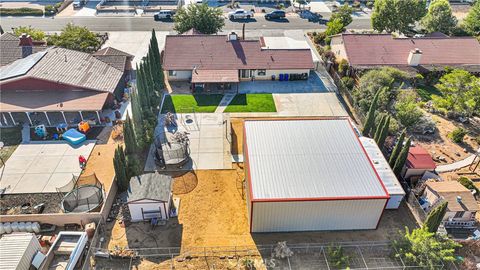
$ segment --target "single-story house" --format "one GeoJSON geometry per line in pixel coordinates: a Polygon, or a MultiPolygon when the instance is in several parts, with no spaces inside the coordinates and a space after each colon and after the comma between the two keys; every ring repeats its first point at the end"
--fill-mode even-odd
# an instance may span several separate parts
{"type": "Polygon", "coordinates": [[[331,49],[338,60],[343,59],[347,60],[353,73],[359,71],[372,69],[387,66],[398,68],[413,74],[418,72],[425,73],[432,71],[442,71],[446,66],[451,67],[464,69],[473,73],[480,73],[480,43],[473,37],[450,37],[440,33],[435,35],[415,38],[396,38],[389,34],[355,34],[346,33],[333,36],[331,40],[331,49]]]}
{"type": "Polygon", "coordinates": [[[37,52],[32,51],[32,41],[30,36],[21,36],[20,41],[21,46],[26,52],[22,58],[0,68],[0,126],[11,126],[23,122],[33,125],[42,124],[53,126],[63,123],[74,125],[83,120],[91,120],[96,124],[101,124],[101,114],[103,110],[112,108],[116,101],[122,98],[131,66],[130,62],[133,57],[117,50],[106,49],[99,51],[97,55],[56,47],[49,47],[37,52]]]}
{"type": "Polygon", "coordinates": [[[244,124],[244,156],[246,175],[246,201],[251,232],[276,232],[334,230],[357,230],[376,229],[390,196],[354,130],[349,118],[315,118],[313,119],[290,119],[246,120],[244,124]]]}
{"type": "Polygon", "coordinates": [[[431,172],[436,170],[436,164],[433,160],[430,154],[422,147],[418,145],[414,146],[410,147],[409,151],[403,172],[403,177],[408,178],[414,176],[423,176],[425,172],[431,172]]]}
{"type": "Polygon", "coordinates": [[[376,143],[375,140],[367,137],[359,137],[360,140],[367,153],[368,156],[380,178],[385,186],[390,197],[387,204],[385,209],[398,209],[406,194],[402,186],[394,173],[391,168],[388,162],[385,158],[381,150],[376,143]]]}
{"type": "Polygon", "coordinates": [[[127,197],[127,202],[131,217],[131,221],[134,222],[149,220],[156,217],[159,220],[166,220],[170,218],[170,210],[173,206],[172,199],[172,188],[173,180],[171,176],[155,173],[148,173],[138,176],[132,177],[130,180],[127,197]]]}
{"type": "Polygon", "coordinates": [[[163,68],[169,81],[187,81],[191,82],[192,89],[204,89],[207,84],[222,89],[228,89],[241,81],[252,80],[288,80],[292,78],[297,79],[307,79],[314,66],[310,49],[270,49],[265,47],[261,40],[245,40],[238,37],[235,32],[228,35],[205,35],[201,34],[171,35],[166,36],[165,47],[163,53],[163,68]]]}
{"type": "Polygon", "coordinates": [[[447,211],[443,219],[445,228],[452,227],[468,227],[475,224],[475,215],[480,210],[479,206],[471,192],[471,191],[456,181],[444,181],[438,182],[428,181],[425,190],[421,198],[428,203],[429,207],[425,210],[428,212],[432,210],[443,201],[448,201],[447,211]]]}
{"type": "MultiPolygon", "coordinates": [[[[7,269],[26,270],[33,269],[32,262],[35,256],[41,251],[41,247],[39,241],[34,233],[16,232],[17,233],[3,235],[0,239],[0,269],[7,269]]],[[[37,268],[41,265],[36,264],[37,268]]]]}

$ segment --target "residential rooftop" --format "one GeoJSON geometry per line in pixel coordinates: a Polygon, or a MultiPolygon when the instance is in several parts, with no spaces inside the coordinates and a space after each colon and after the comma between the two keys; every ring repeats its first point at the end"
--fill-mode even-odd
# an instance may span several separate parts
{"type": "Polygon", "coordinates": [[[435,193],[440,197],[441,197],[448,202],[448,211],[456,212],[459,211],[479,211],[480,209],[475,199],[470,191],[460,183],[456,181],[443,181],[439,182],[427,182],[427,186],[435,193]]]}
{"type": "Polygon", "coordinates": [[[195,68],[201,70],[230,70],[253,69],[310,69],[314,67],[310,49],[264,49],[260,40],[229,40],[228,35],[203,35],[196,34],[192,35],[170,35],[166,36],[163,64],[164,70],[192,70],[195,68]]]}

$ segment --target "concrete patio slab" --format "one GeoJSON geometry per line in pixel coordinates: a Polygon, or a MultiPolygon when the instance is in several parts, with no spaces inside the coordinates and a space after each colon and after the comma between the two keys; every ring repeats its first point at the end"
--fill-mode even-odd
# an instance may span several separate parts
{"type": "Polygon", "coordinates": [[[273,97],[277,110],[279,116],[348,116],[348,113],[338,99],[335,93],[303,93],[301,94],[273,94],[273,97]]]}
{"type": "Polygon", "coordinates": [[[5,194],[26,193],[35,193],[56,192],[55,188],[63,186],[71,180],[73,175],[79,175],[81,171],[78,162],[78,156],[82,155],[88,158],[94,147],[96,141],[87,141],[78,146],[73,147],[64,141],[38,141],[25,144],[20,144],[12,155],[5,164],[2,178],[0,182],[0,188],[6,188],[5,194]]]}
{"type": "Polygon", "coordinates": [[[24,174],[17,185],[16,186],[11,193],[32,193],[31,190],[34,190],[43,191],[43,190],[47,184],[51,174],[47,173],[40,173],[38,174],[24,174]]]}

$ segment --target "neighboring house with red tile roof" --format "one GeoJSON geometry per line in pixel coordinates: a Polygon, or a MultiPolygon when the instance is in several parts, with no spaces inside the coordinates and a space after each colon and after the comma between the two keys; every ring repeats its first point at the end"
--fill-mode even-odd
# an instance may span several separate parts
{"type": "Polygon", "coordinates": [[[227,84],[239,82],[245,80],[267,80],[278,79],[286,74],[291,77],[293,73],[295,78],[308,78],[309,73],[314,67],[310,49],[264,49],[260,40],[242,40],[234,33],[227,35],[204,35],[200,34],[186,35],[167,35],[163,55],[163,68],[167,73],[168,81],[190,81],[194,84],[217,83],[227,84]]]}
{"type": "Polygon", "coordinates": [[[410,147],[405,166],[404,178],[408,178],[412,176],[422,176],[425,172],[429,171],[433,171],[436,169],[436,165],[431,156],[422,146],[416,145],[417,146],[410,147]]]}
{"type": "Polygon", "coordinates": [[[472,227],[475,223],[475,215],[480,210],[479,205],[470,190],[469,190],[458,182],[454,181],[430,182],[430,181],[426,183],[426,187],[422,197],[427,213],[432,210],[442,202],[444,201],[448,202],[447,211],[443,219],[443,224],[446,228],[453,227],[459,228],[472,227]]]}
{"type": "Polygon", "coordinates": [[[395,67],[410,73],[424,73],[437,70],[443,70],[446,66],[450,67],[461,68],[474,73],[480,73],[480,44],[474,37],[449,37],[444,35],[438,34],[426,37],[412,38],[395,38],[389,34],[350,34],[346,33],[333,36],[331,42],[331,49],[335,54],[338,59],[346,59],[349,63],[350,67],[355,71],[367,70],[386,66],[395,67]]]}
{"type": "MultiPolygon", "coordinates": [[[[70,124],[75,124],[88,115],[92,115],[96,122],[100,122],[100,114],[104,109],[111,108],[114,103],[115,99],[120,100],[123,96],[126,80],[129,73],[127,67],[131,67],[130,62],[131,56],[117,50],[105,50],[98,52],[98,55],[56,47],[49,47],[39,52],[33,53],[27,48],[28,53],[21,58],[0,68],[0,125],[9,126],[24,122],[32,124],[32,116],[41,116],[41,122],[49,126],[54,126],[59,123],[53,119],[70,124]]],[[[28,47],[28,44],[21,47],[28,47]]]]}

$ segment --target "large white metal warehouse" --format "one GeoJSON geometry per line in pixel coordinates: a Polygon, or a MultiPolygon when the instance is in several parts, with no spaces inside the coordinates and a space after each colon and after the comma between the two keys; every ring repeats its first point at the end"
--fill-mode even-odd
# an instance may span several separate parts
{"type": "Polygon", "coordinates": [[[385,186],[390,197],[387,204],[386,209],[398,209],[402,201],[405,196],[405,192],[397,178],[391,168],[388,162],[385,158],[382,152],[373,139],[365,137],[360,137],[360,140],[374,166],[384,185],[385,186]]]}
{"type": "Polygon", "coordinates": [[[247,204],[251,232],[311,231],[316,230],[347,230],[376,229],[389,197],[387,192],[348,118],[331,118],[327,119],[292,119],[246,120],[244,124],[244,151],[247,182],[246,186],[247,204]]]}

